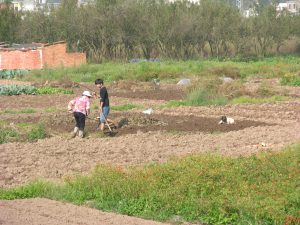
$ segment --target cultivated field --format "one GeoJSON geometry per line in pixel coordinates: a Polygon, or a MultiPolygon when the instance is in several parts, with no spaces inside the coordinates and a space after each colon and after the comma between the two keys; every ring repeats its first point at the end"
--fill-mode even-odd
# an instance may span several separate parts
{"type": "MultiPolygon", "coordinates": [[[[86,89],[96,90],[92,83],[67,87],[73,90],[73,94],[35,95],[0,96],[1,123],[4,128],[20,131],[39,123],[43,124],[47,138],[28,141],[20,135],[11,137],[0,145],[0,188],[7,188],[16,187],[38,179],[56,182],[60,182],[76,175],[88,174],[99,164],[118,166],[124,168],[166,162],[173,158],[182,157],[204,153],[235,157],[257,155],[261,153],[269,153],[276,152],[291,144],[299,143],[300,137],[300,116],[299,87],[284,87],[277,84],[275,78],[246,83],[247,88],[253,90],[261,82],[273,82],[273,87],[284,91],[287,100],[254,104],[228,104],[224,106],[180,106],[172,107],[168,104],[170,100],[183,101],[186,96],[186,87],[177,85],[173,83],[162,83],[158,87],[149,82],[125,82],[111,83],[107,85],[109,91],[112,108],[110,118],[117,122],[126,121],[123,126],[115,129],[112,136],[102,135],[96,130],[98,123],[95,119],[97,115],[97,100],[93,98],[92,113],[86,123],[86,136],[83,140],[78,138],[70,139],[69,135],[74,126],[73,117],[67,112],[66,107],[69,100],[80,94],[86,89]],[[235,119],[236,123],[231,125],[218,125],[221,115],[226,115],[235,119]],[[142,113],[146,108],[152,108],[154,112],[150,115],[142,113]]],[[[79,209],[74,206],[67,205],[62,206],[49,200],[38,199],[36,200],[17,200],[10,202],[0,201],[0,224],[21,224],[28,219],[30,224],[37,224],[42,220],[46,224],[79,224],[78,220],[85,224],[100,224],[95,221],[105,214],[85,208],[79,209]],[[83,214],[77,215],[76,219],[67,219],[79,212],[85,212],[91,216],[90,222],[79,217],[83,214]],[[68,206],[71,213],[56,213],[68,206]],[[10,216],[17,211],[20,215],[19,220],[10,216]],[[41,210],[43,204],[47,204],[47,209],[41,210]],[[23,205],[26,205],[26,213],[24,211],[23,205]],[[27,214],[30,214],[29,220],[27,214]]],[[[160,224],[154,222],[138,220],[107,214],[102,224],[160,224]]]]}

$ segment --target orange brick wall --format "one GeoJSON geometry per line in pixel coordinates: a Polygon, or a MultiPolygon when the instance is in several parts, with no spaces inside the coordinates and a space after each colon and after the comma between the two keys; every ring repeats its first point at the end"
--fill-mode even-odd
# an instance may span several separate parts
{"type": "Polygon", "coordinates": [[[10,70],[17,69],[40,69],[42,68],[40,50],[33,50],[31,51],[0,51],[0,69],[6,69],[10,70]]]}
{"type": "Polygon", "coordinates": [[[66,44],[64,43],[59,43],[61,44],[56,44],[48,46],[42,49],[42,61],[43,67],[53,68],[62,66],[67,67],[76,66],[81,64],[86,63],[86,57],[85,53],[66,53],[66,44]]]}
{"type": "Polygon", "coordinates": [[[13,51],[0,51],[0,70],[3,69],[13,70],[14,69],[37,69],[46,68],[67,67],[76,66],[81,64],[86,63],[86,57],[85,53],[66,53],[66,43],[60,43],[58,44],[50,45],[36,50],[20,51],[19,50],[13,51]]]}

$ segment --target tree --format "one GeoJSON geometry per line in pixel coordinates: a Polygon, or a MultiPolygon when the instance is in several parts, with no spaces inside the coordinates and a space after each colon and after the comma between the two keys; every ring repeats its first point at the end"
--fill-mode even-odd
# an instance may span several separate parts
{"type": "Polygon", "coordinates": [[[17,27],[20,22],[20,15],[16,12],[10,6],[10,1],[7,1],[3,4],[5,4],[5,7],[1,9],[0,10],[0,41],[10,42],[11,43],[15,41],[16,37],[16,35],[17,27]]]}

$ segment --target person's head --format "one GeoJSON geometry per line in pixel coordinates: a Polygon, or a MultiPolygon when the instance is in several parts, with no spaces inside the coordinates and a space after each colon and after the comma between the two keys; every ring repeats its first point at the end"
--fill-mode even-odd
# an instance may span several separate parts
{"type": "Polygon", "coordinates": [[[89,91],[85,91],[81,94],[84,96],[86,96],[90,98],[92,97],[91,93],[89,91]]]}
{"type": "Polygon", "coordinates": [[[101,88],[103,85],[103,80],[101,79],[96,79],[95,81],[95,85],[99,88],[101,88]]]}

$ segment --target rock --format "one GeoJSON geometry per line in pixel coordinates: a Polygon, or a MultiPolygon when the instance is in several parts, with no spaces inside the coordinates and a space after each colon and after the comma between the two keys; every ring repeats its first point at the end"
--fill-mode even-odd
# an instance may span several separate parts
{"type": "Polygon", "coordinates": [[[184,79],[180,80],[177,84],[178,85],[188,85],[190,83],[190,79],[184,79]]]}
{"type": "Polygon", "coordinates": [[[148,114],[149,115],[153,113],[155,111],[151,108],[149,108],[143,111],[144,114],[148,114]]]}

